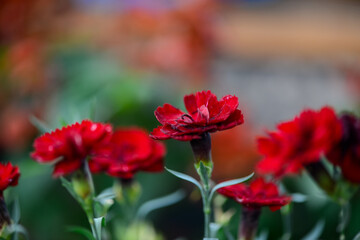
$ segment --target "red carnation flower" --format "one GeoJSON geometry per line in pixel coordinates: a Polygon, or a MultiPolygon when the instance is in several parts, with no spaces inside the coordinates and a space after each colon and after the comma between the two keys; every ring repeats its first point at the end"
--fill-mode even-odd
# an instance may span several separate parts
{"type": "Polygon", "coordinates": [[[18,184],[18,180],[20,176],[19,168],[17,166],[13,166],[11,163],[1,164],[0,162],[0,231],[4,225],[5,224],[10,224],[11,220],[6,206],[3,194],[3,191],[10,186],[15,186],[18,184]]]}
{"type": "Polygon", "coordinates": [[[35,150],[30,156],[37,162],[42,163],[55,162],[55,167],[53,172],[53,176],[56,177],[62,176],[73,172],[81,167],[86,158],[96,146],[109,139],[112,132],[112,128],[110,124],[96,123],[89,120],[85,120],[80,123],[76,123],[61,129],[57,129],[53,132],[44,134],[36,139],[33,145],[35,150]]]}
{"type": "Polygon", "coordinates": [[[11,186],[15,186],[18,184],[18,180],[20,176],[19,168],[16,166],[14,166],[9,162],[5,164],[1,164],[0,162],[0,197],[2,197],[3,192],[7,187],[11,186]]]}
{"type": "Polygon", "coordinates": [[[286,174],[295,174],[302,170],[304,165],[319,161],[322,154],[326,154],[337,143],[341,137],[342,131],[341,124],[332,108],[324,107],[320,111],[306,110],[293,120],[278,125],[278,131],[274,132],[270,132],[268,137],[261,137],[257,139],[259,152],[264,156],[263,160],[258,163],[257,168],[258,172],[265,174],[268,173],[275,175],[276,177],[280,177],[286,174]]]}
{"type": "Polygon", "coordinates": [[[162,144],[151,139],[146,131],[134,128],[132,129],[119,129],[115,131],[108,143],[98,148],[94,151],[94,154],[89,163],[90,168],[92,172],[106,171],[107,174],[124,179],[131,179],[137,171],[142,171],[155,172],[163,170],[163,160],[165,153],[165,146],[162,144]]]}
{"type": "Polygon", "coordinates": [[[282,206],[286,205],[291,201],[291,197],[285,196],[280,195],[277,186],[273,183],[269,182],[265,182],[263,178],[259,178],[255,180],[248,186],[244,184],[238,184],[225,187],[219,189],[218,192],[225,196],[233,199],[244,206],[248,208],[254,208],[269,207],[273,211],[279,210],[282,206]]]}
{"type": "Polygon", "coordinates": [[[349,114],[344,114],[340,119],[342,123],[343,131],[342,138],[340,142],[326,155],[327,159],[332,163],[341,167],[343,176],[347,179],[355,183],[360,183],[360,127],[360,119],[354,116],[349,114]]]}
{"type": "Polygon", "coordinates": [[[162,107],[158,107],[155,112],[155,116],[162,125],[155,129],[153,131],[150,136],[155,139],[163,140],[172,138],[177,140],[186,141],[197,139],[201,139],[201,135],[205,133],[219,131],[231,128],[243,123],[244,122],[242,113],[238,108],[238,97],[228,95],[223,97],[219,102],[216,96],[210,91],[202,91],[195,94],[187,95],[184,98],[184,102],[188,113],[185,113],[169,104],[166,104],[162,107]]]}

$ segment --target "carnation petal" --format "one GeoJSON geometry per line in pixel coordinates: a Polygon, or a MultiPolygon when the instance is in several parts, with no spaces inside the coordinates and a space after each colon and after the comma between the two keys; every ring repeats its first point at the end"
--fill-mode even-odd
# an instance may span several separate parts
{"type": "Polygon", "coordinates": [[[163,126],[160,126],[156,128],[150,133],[150,137],[156,140],[164,140],[172,138],[170,136],[165,134],[161,131],[163,128],[163,126]]]}
{"type": "Polygon", "coordinates": [[[154,113],[158,121],[162,124],[172,124],[176,123],[175,120],[179,119],[185,113],[180,110],[176,108],[169,104],[164,104],[163,107],[158,107],[155,111],[154,113]]]}
{"type": "Polygon", "coordinates": [[[219,122],[221,123],[217,124],[217,130],[224,130],[232,128],[245,122],[244,121],[244,120],[242,112],[238,109],[237,109],[223,122],[219,122]]]}

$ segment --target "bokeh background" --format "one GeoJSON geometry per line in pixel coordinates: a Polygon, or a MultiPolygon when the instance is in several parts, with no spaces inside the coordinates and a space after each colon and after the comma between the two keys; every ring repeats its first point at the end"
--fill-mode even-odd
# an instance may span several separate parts
{"type": "MultiPolygon", "coordinates": [[[[116,126],[140,126],[150,131],[158,124],[153,114],[157,106],[167,103],[183,108],[182,95],[209,88],[220,97],[227,94],[234,94],[239,97],[240,107],[244,113],[245,123],[237,128],[212,135],[215,168],[214,177],[216,181],[240,177],[250,173],[259,157],[256,150],[255,138],[265,130],[274,128],[277,122],[290,119],[304,108],[319,108],[324,105],[331,105],[338,111],[351,111],[359,114],[360,92],[360,2],[355,0],[153,0],[66,0],[58,1],[36,0],[2,0],[0,4],[0,160],[19,164],[22,175],[18,187],[7,192],[9,201],[20,200],[21,222],[29,232],[31,239],[48,240],[80,239],[81,236],[67,232],[66,227],[72,225],[87,226],[86,218],[79,207],[57,180],[51,177],[51,166],[39,165],[30,159],[32,141],[40,134],[31,122],[43,122],[52,129],[87,118],[97,121],[111,122],[116,126]]],[[[191,191],[193,187],[164,172],[159,174],[138,174],[137,178],[144,188],[141,202],[168,194],[180,188],[186,189],[188,196],[177,204],[151,213],[149,217],[156,229],[168,239],[200,239],[202,232],[202,210],[199,196],[191,191]]],[[[287,191],[310,194],[309,202],[293,204],[291,219],[292,239],[302,239],[320,219],[325,219],[325,228],[321,239],[334,239],[339,209],[335,204],[325,200],[307,175],[285,181],[287,191]]],[[[195,175],[192,169],[192,154],[188,143],[169,140],[166,164],[169,168],[195,175]]],[[[279,239],[284,229],[280,213],[265,210],[260,222],[260,228],[269,232],[269,239],[279,239]]],[[[351,239],[357,233],[360,220],[360,205],[356,204],[346,233],[351,239]]],[[[112,185],[112,179],[99,174],[95,179],[98,191],[112,185]]],[[[230,201],[228,207],[238,207],[230,201]]],[[[354,201],[359,201],[360,196],[355,196],[354,201]]]]}

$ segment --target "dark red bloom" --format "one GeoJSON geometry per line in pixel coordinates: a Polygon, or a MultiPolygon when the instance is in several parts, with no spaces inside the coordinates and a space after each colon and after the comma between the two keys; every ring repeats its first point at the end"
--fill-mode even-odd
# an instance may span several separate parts
{"type": "Polygon", "coordinates": [[[223,97],[219,102],[216,96],[210,91],[202,91],[195,94],[187,95],[184,98],[184,102],[188,113],[185,113],[169,104],[166,104],[162,107],[158,107],[155,112],[155,116],[162,125],[155,129],[153,131],[150,136],[155,139],[163,140],[172,138],[177,140],[188,141],[195,139],[201,139],[201,134],[208,132],[212,132],[224,130],[234,127],[244,122],[242,113],[238,108],[238,97],[228,95],[223,97]]]}
{"type": "Polygon", "coordinates": [[[347,179],[351,181],[356,183],[360,183],[360,123],[360,119],[352,115],[348,114],[344,114],[340,119],[342,123],[343,131],[342,138],[339,142],[326,156],[329,161],[336,165],[341,166],[343,176],[347,179]]]}
{"type": "Polygon", "coordinates": [[[13,166],[10,162],[5,164],[0,163],[0,230],[2,229],[5,224],[10,224],[11,220],[6,205],[3,194],[3,191],[10,186],[15,186],[18,184],[18,180],[20,176],[19,168],[17,166],[13,166]]]}
{"type": "Polygon", "coordinates": [[[274,183],[270,182],[265,182],[264,178],[258,178],[250,183],[250,185],[248,186],[244,184],[238,184],[225,187],[219,189],[218,192],[225,196],[233,199],[244,206],[250,208],[254,208],[269,207],[273,212],[279,209],[283,206],[287,204],[291,201],[291,197],[287,196],[280,195],[277,187],[274,183]]]}
{"type": "Polygon", "coordinates": [[[257,139],[259,152],[264,156],[263,160],[258,163],[257,168],[257,172],[265,174],[272,174],[278,178],[286,174],[295,174],[302,170],[305,165],[319,161],[322,154],[326,154],[338,142],[341,137],[342,131],[341,124],[332,108],[324,107],[319,111],[305,110],[293,120],[279,124],[277,131],[268,133],[269,137],[261,137],[257,139]]]}
{"type": "Polygon", "coordinates": [[[92,172],[98,172],[103,171],[112,176],[124,179],[131,179],[137,171],[142,171],[155,172],[163,170],[163,159],[166,151],[164,145],[150,138],[149,137],[147,132],[141,129],[134,128],[130,129],[119,129],[115,131],[108,143],[101,146],[94,151],[94,155],[90,160],[89,165],[92,172]]]}
{"type": "Polygon", "coordinates": [[[15,186],[18,184],[18,180],[20,176],[19,168],[16,166],[14,166],[9,162],[5,164],[1,164],[0,162],[0,195],[1,197],[3,192],[7,187],[11,186],[15,186]]]}
{"type": "Polygon", "coordinates": [[[53,176],[57,177],[71,173],[80,168],[82,164],[91,153],[95,147],[110,138],[112,131],[111,124],[95,123],[89,120],[85,120],[80,123],[76,123],[61,129],[56,129],[54,132],[46,133],[35,140],[34,145],[35,151],[31,153],[31,157],[36,161],[40,163],[44,163],[55,162],[55,167],[53,172],[53,176]]]}

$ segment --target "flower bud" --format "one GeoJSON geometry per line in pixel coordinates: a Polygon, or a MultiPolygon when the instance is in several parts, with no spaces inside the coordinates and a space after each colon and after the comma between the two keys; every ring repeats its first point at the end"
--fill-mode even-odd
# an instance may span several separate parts
{"type": "Polygon", "coordinates": [[[137,182],[132,179],[120,179],[114,183],[114,191],[116,196],[116,200],[121,204],[127,204],[134,205],[138,200],[141,194],[141,187],[137,182]]]}
{"type": "Polygon", "coordinates": [[[211,163],[211,139],[210,134],[206,132],[207,133],[205,133],[201,135],[201,139],[194,139],[190,141],[190,142],[195,159],[195,163],[198,164],[201,160],[205,165],[209,165],[207,164],[211,163]]]}
{"type": "Polygon", "coordinates": [[[76,194],[80,197],[85,200],[86,199],[91,195],[91,187],[88,180],[86,175],[84,172],[79,170],[80,171],[75,172],[72,178],[72,182],[73,188],[76,194]]]}

